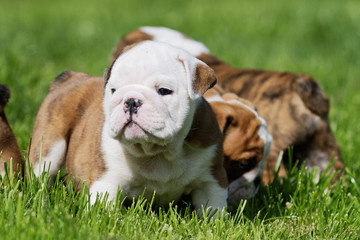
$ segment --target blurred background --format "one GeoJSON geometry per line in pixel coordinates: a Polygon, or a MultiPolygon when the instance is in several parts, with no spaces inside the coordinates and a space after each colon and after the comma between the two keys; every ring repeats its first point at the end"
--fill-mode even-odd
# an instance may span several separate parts
{"type": "Polygon", "coordinates": [[[359,174],[360,164],[358,155],[360,147],[360,79],[360,1],[314,0],[295,1],[273,0],[244,1],[234,0],[218,1],[154,0],[150,1],[140,0],[123,1],[111,0],[94,1],[88,0],[56,1],[42,0],[0,0],[0,83],[8,85],[11,91],[11,98],[6,109],[6,113],[24,154],[30,141],[33,124],[37,111],[52,81],[57,75],[66,70],[85,72],[93,75],[102,76],[109,63],[109,58],[114,47],[123,35],[141,26],[165,26],[178,30],[191,37],[204,43],[215,55],[236,67],[307,73],[315,78],[321,84],[331,101],[330,123],[333,130],[341,146],[345,164],[359,174]]]}

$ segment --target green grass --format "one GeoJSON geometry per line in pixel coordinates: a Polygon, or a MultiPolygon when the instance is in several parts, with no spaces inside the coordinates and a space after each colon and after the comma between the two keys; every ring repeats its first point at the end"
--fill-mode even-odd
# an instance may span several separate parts
{"type": "Polygon", "coordinates": [[[360,2],[356,0],[349,1],[325,0],[283,1],[279,0],[241,1],[236,0],[220,1],[189,1],[143,0],[121,1],[111,0],[95,1],[75,0],[71,1],[21,0],[2,0],[0,4],[0,82],[8,85],[11,91],[11,99],[5,111],[25,157],[36,113],[54,77],[65,70],[71,69],[97,75],[103,75],[113,48],[123,35],[140,26],[147,25],[171,27],[205,43],[214,54],[235,66],[308,73],[320,82],[331,101],[330,123],[341,148],[348,174],[344,181],[333,187],[329,186],[329,177],[322,175],[319,183],[313,183],[313,174],[303,169],[299,171],[290,171],[289,178],[283,181],[276,180],[271,186],[261,188],[256,197],[240,206],[237,216],[219,218],[215,220],[201,219],[188,209],[178,209],[174,206],[167,209],[149,208],[150,203],[139,200],[128,208],[122,206],[108,207],[99,202],[89,210],[85,210],[87,198],[85,190],[77,194],[59,183],[49,189],[46,184],[46,175],[27,182],[16,182],[0,188],[0,239],[129,239],[150,238],[247,239],[284,239],[288,238],[313,239],[359,239],[360,232],[359,211],[360,187],[359,183],[360,163],[358,155],[360,147],[360,112],[359,50],[360,36],[360,2]]]}

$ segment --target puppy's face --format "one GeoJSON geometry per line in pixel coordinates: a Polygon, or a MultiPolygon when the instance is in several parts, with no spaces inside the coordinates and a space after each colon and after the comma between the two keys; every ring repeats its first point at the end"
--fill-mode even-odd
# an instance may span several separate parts
{"type": "Polygon", "coordinates": [[[166,44],[145,41],[127,49],[119,56],[108,70],[105,79],[104,107],[106,127],[109,135],[123,142],[138,143],[145,143],[149,142],[164,145],[172,141],[174,137],[180,134],[185,136],[190,128],[197,99],[216,81],[215,75],[209,67],[182,50],[178,49],[166,44]]]}
{"type": "MultiPolygon", "coordinates": [[[[271,137],[267,131],[265,121],[260,117],[258,115],[255,110],[251,108],[252,104],[245,100],[240,99],[234,94],[227,93],[221,96],[214,96],[207,99],[210,103],[216,115],[219,125],[222,130],[224,138],[224,142],[223,144],[225,159],[224,165],[227,171],[229,180],[230,182],[238,178],[257,167],[258,163],[262,160],[269,154],[271,141],[272,141],[271,137]]],[[[253,182],[253,178],[248,180],[253,182]]],[[[257,171],[254,171],[255,175],[257,171]]]]}

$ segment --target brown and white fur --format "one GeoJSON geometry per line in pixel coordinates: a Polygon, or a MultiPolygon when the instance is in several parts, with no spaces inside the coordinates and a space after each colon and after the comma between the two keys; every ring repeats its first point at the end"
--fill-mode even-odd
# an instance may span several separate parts
{"type": "Polygon", "coordinates": [[[206,90],[215,84],[216,78],[212,69],[186,52],[167,44],[148,41],[125,48],[107,70],[104,79],[82,73],[66,72],[59,76],[51,86],[50,91],[40,107],[34,127],[32,145],[30,151],[30,160],[34,167],[35,174],[41,173],[50,164],[50,174],[53,178],[62,165],[79,181],[86,183],[91,195],[91,203],[95,203],[96,195],[107,192],[110,200],[115,200],[118,189],[130,199],[141,195],[150,200],[155,192],[155,204],[160,205],[167,205],[172,201],[178,201],[183,194],[190,195],[195,208],[208,207],[221,210],[227,206],[227,179],[223,164],[222,137],[214,114],[202,95],[206,90]]]}
{"type": "MultiPolygon", "coordinates": [[[[212,55],[205,45],[189,38],[174,30],[162,27],[143,27],[126,35],[115,49],[113,56],[125,45],[135,42],[143,41],[144,39],[171,43],[188,51],[199,59],[203,61],[215,70],[218,80],[218,84],[226,91],[231,92],[254,103],[260,115],[266,120],[269,131],[273,138],[270,154],[266,160],[265,169],[263,173],[263,183],[270,183],[273,179],[274,168],[280,151],[285,151],[290,145],[294,147],[294,160],[298,160],[310,168],[318,168],[322,171],[326,169],[331,160],[336,160],[331,170],[342,170],[344,166],[342,160],[339,146],[331,130],[328,118],[329,100],[317,82],[311,77],[305,74],[299,74],[248,69],[240,69],[234,68],[212,55]]],[[[281,164],[279,173],[280,177],[286,175],[286,168],[281,164]]]]}
{"type": "Polygon", "coordinates": [[[10,159],[12,159],[12,165],[13,173],[17,176],[22,174],[23,170],[23,163],[21,153],[15,136],[10,127],[5,114],[4,109],[9,99],[10,95],[10,91],[6,85],[0,84],[0,150],[1,154],[0,159],[0,173],[3,178],[5,174],[4,163],[6,162],[10,171],[10,159]]]}
{"type": "Polygon", "coordinates": [[[254,196],[258,189],[260,183],[265,162],[265,158],[269,155],[272,138],[267,130],[266,123],[257,113],[253,104],[247,100],[243,99],[232,93],[227,93],[218,86],[207,91],[204,96],[209,103],[215,113],[219,126],[223,134],[224,166],[228,177],[229,183],[228,203],[237,205],[240,201],[254,196]]]}

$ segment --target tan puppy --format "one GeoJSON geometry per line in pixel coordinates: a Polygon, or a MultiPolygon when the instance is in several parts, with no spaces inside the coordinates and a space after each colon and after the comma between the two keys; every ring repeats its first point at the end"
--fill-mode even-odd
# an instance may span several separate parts
{"type": "MultiPolygon", "coordinates": [[[[207,48],[201,43],[188,38],[181,33],[167,28],[157,27],[143,27],[126,35],[113,53],[115,57],[125,43],[138,42],[147,39],[162,42],[167,42],[184,49],[206,63],[215,70],[220,85],[225,91],[234,92],[239,96],[254,102],[259,114],[267,121],[269,131],[273,138],[270,154],[266,161],[265,170],[263,174],[263,182],[268,183],[272,182],[274,169],[280,151],[285,151],[290,146],[294,147],[294,159],[306,164],[310,169],[316,167],[322,170],[326,169],[331,159],[337,160],[330,170],[340,170],[344,168],[339,147],[334,136],[331,131],[328,119],[329,103],[328,97],[324,94],[317,82],[308,75],[247,69],[236,69],[213,56],[207,48]]],[[[282,176],[286,175],[286,170],[282,164],[278,175],[282,176]]]]}
{"type": "Polygon", "coordinates": [[[22,157],[17,143],[16,138],[9,125],[5,114],[4,109],[7,103],[10,96],[10,91],[6,85],[0,84],[0,150],[1,154],[0,159],[0,172],[3,178],[5,174],[4,162],[7,162],[9,168],[10,159],[12,159],[12,168],[15,175],[18,173],[22,174],[23,166],[22,157]]]}
{"type": "Polygon", "coordinates": [[[30,160],[34,167],[35,174],[39,174],[51,161],[50,174],[53,178],[62,165],[66,165],[67,171],[76,177],[78,181],[84,181],[89,188],[92,204],[96,199],[96,195],[108,192],[110,200],[114,200],[119,188],[128,198],[137,197],[143,194],[146,199],[151,200],[154,192],[156,193],[155,203],[159,205],[167,205],[172,201],[178,201],[183,194],[191,195],[193,204],[198,210],[205,206],[221,210],[227,206],[227,179],[223,164],[222,137],[215,116],[206,101],[202,98],[202,94],[217,81],[212,69],[186,52],[167,44],[145,41],[124,50],[108,69],[104,80],[81,73],[65,72],[57,78],[41,106],[36,119],[30,153],[30,160]],[[38,162],[41,154],[41,163],[38,162]]]}
{"type": "Polygon", "coordinates": [[[265,158],[268,156],[272,139],[267,130],[265,121],[257,113],[252,103],[244,99],[238,97],[232,93],[227,93],[218,86],[207,91],[204,96],[211,106],[216,115],[218,123],[223,134],[224,162],[224,166],[227,172],[228,178],[230,183],[229,188],[229,192],[228,203],[237,204],[242,200],[253,196],[256,192],[260,183],[265,162],[265,158]]]}
{"type": "MultiPolygon", "coordinates": [[[[216,58],[208,54],[204,54],[197,57],[207,63],[214,69],[219,79],[219,83],[226,91],[230,91],[253,102],[257,109],[260,116],[264,118],[268,125],[268,129],[273,138],[270,154],[266,160],[265,169],[263,173],[263,183],[272,183],[274,170],[278,157],[280,151],[286,151],[288,147],[293,146],[293,161],[299,160],[301,164],[305,164],[310,169],[317,168],[323,172],[334,159],[336,161],[330,170],[343,170],[344,167],[339,146],[330,128],[328,117],[329,108],[330,106],[328,97],[324,93],[318,83],[310,76],[303,74],[296,74],[284,72],[276,72],[246,69],[234,69],[227,64],[214,61],[216,58]]],[[[286,171],[284,165],[280,165],[279,176],[286,176],[286,171]]],[[[288,163],[287,153],[285,152],[283,162],[288,163]]]]}

